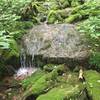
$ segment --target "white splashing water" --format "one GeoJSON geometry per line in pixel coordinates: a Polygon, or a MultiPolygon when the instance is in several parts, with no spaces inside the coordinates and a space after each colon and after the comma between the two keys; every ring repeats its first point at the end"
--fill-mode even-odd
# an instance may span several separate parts
{"type": "Polygon", "coordinates": [[[18,80],[22,80],[28,77],[29,76],[30,76],[35,72],[37,71],[37,68],[27,67],[22,67],[17,70],[19,71],[16,71],[16,75],[15,73],[14,78],[18,80]]]}
{"type": "Polygon", "coordinates": [[[29,76],[30,76],[35,72],[37,71],[37,68],[32,66],[34,65],[32,64],[33,60],[31,60],[28,62],[26,62],[27,58],[24,50],[23,48],[21,51],[20,60],[21,66],[16,72],[15,70],[14,78],[18,80],[22,80],[29,76]]]}

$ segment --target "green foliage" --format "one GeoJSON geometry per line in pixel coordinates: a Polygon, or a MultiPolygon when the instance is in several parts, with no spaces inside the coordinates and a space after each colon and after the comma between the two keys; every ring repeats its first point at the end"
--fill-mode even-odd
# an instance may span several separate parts
{"type": "Polygon", "coordinates": [[[52,64],[48,64],[46,65],[42,68],[46,71],[50,72],[57,67],[55,66],[57,65],[52,64]]]}
{"type": "MultiPolygon", "coordinates": [[[[64,75],[65,73],[65,66],[63,65],[55,65],[57,66],[51,64],[47,65],[43,67],[45,71],[46,72],[39,70],[34,73],[34,74],[27,78],[23,80],[22,81],[21,83],[25,90],[21,99],[26,99],[24,98],[32,94],[35,95],[39,95],[41,96],[36,100],[45,100],[43,99],[47,98],[47,100],[55,100],[57,98],[59,100],[61,100],[61,98],[65,98],[67,99],[71,98],[76,98],[80,97],[79,93],[84,89],[84,85],[80,83],[77,79],[78,75],[75,73],[67,72],[67,74],[68,75],[64,76],[61,74],[59,74],[59,71],[63,71],[64,75]],[[47,68],[51,67],[55,68],[53,69],[51,68],[49,73],[48,71],[49,69],[47,68]],[[41,94],[45,93],[46,94],[42,95],[41,94]]],[[[75,99],[71,99],[73,100],[75,99]]]]}
{"type": "Polygon", "coordinates": [[[26,79],[21,81],[21,83],[24,89],[28,88],[33,84],[40,78],[46,74],[42,71],[40,70],[39,70],[26,79]]]}
{"type": "Polygon", "coordinates": [[[81,24],[80,25],[80,32],[85,32],[87,36],[88,38],[89,36],[89,41],[87,42],[91,41],[90,42],[92,46],[92,48],[93,46],[95,51],[95,48],[99,48],[100,46],[100,16],[93,16],[95,17],[90,17],[89,19],[85,21],[81,24]]]}
{"type": "MultiPolygon", "coordinates": [[[[49,65],[44,66],[44,70],[46,71],[43,71],[39,70],[33,74],[31,74],[33,75],[29,77],[24,80],[23,79],[21,83],[24,88],[29,88],[32,84],[36,83],[37,85],[36,81],[37,81],[43,77],[43,80],[48,81],[56,81],[56,79],[60,72],[64,72],[65,68],[64,69],[64,65],[60,65],[56,66],[52,64],[47,64],[49,65]],[[49,66],[50,68],[51,66],[55,69],[52,69],[49,71],[49,66]],[[48,74],[48,70],[49,72],[48,74]]],[[[39,87],[34,87],[37,88],[39,87]]]]}
{"type": "Polygon", "coordinates": [[[8,13],[13,14],[11,13],[16,14],[20,14],[20,13],[22,10],[22,8],[23,10],[25,6],[31,2],[31,0],[0,0],[0,13],[4,14],[8,13]]]}
{"type": "Polygon", "coordinates": [[[90,64],[95,65],[99,70],[100,68],[100,52],[95,52],[91,55],[90,60],[90,64]]]}
{"type": "Polygon", "coordinates": [[[64,23],[62,22],[69,23],[74,23],[72,22],[83,20],[81,19],[86,19],[90,16],[92,16],[99,15],[100,11],[100,2],[98,0],[94,0],[90,1],[90,0],[83,3],[79,2],[79,0],[52,0],[46,1],[47,0],[43,1],[34,1],[32,2],[27,6],[26,7],[23,11],[22,13],[24,20],[27,20],[27,18],[32,20],[33,22],[37,24],[38,22],[38,24],[45,21],[49,24],[58,23],[64,23]]]}
{"type": "Polygon", "coordinates": [[[53,73],[47,73],[47,74],[45,73],[37,72],[34,74],[30,77],[29,77],[26,79],[22,81],[22,86],[28,86],[23,88],[27,88],[26,89],[23,95],[22,99],[26,99],[24,98],[28,96],[31,94],[33,94],[38,95],[47,91],[55,85],[56,84],[51,84],[54,83],[51,79],[51,77],[50,77],[48,81],[47,78],[48,74],[50,76],[53,76],[51,74],[53,73]],[[38,75],[40,76],[37,76],[38,75]]]}
{"type": "Polygon", "coordinates": [[[80,26],[79,30],[80,28],[80,32],[86,33],[87,39],[88,42],[92,52],[92,54],[90,58],[90,64],[92,64],[98,66],[100,69],[100,51],[99,53],[100,47],[100,16],[95,16],[93,17],[89,17],[89,19],[88,19],[81,24],[80,24],[79,28],[80,26]]]}
{"type": "Polygon", "coordinates": [[[18,55],[18,50],[19,52],[18,47],[18,46],[16,42],[12,36],[10,36],[8,32],[4,31],[0,31],[0,49],[4,50],[5,51],[7,52],[5,54],[4,52],[3,57],[5,55],[7,58],[9,54],[9,57],[13,55],[19,56],[18,55]],[[9,52],[7,56],[6,55],[8,51],[9,52]]]}
{"type": "Polygon", "coordinates": [[[75,7],[81,4],[79,2],[78,0],[48,0],[40,1],[34,0],[27,6],[26,7],[22,12],[22,15],[24,20],[31,19],[36,25],[37,23],[40,24],[40,23],[45,21],[50,24],[55,23],[60,23],[64,22],[64,20],[67,16],[68,18],[69,12],[70,12],[68,7],[75,7]],[[67,8],[68,10],[65,9],[67,8]]]}
{"type": "Polygon", "coordinates": [[[82,5],[80,5],[76,7],[74,7],[69,17],[67,18],[66,18],[65,22],[70,23],[77,21],[81,21],[80,20],[89,18],[91,16],[95,16],[100,14],[100,2],[98,1],[90,1],[86,2],[82,5]]]}
{"type": "Polygon", "coordinates": [[[84,75],[86,80],[86,84],[88,92],[88,93],[92,98],[94,100],[100,100],[100,73],[97,72],[92,70],[89,70],[85,72],[84,75]]]}
{"type": "Polygon", "coordinates": [[[37,100],[45,100],[46,97],[46,100],[79,100],[82,99],[81,96],[80,96],[81,94],[80,94],[81,88],[79,88],[79,86],[77,85],[73,87],[72,85],[68,85],[69,84],[65,85],[65,84],[63,84],[59,86],[52,89],[48,92],[46,94],[41,95],[37,98],[37,100]],[[80,97],[80,99],[78,99],[78,95],[80,97]],[[79,95],[80,94],[80,95],[79,95]]]}
{"type": "Polygon", "coordinates": [[[21,19],[21,14],[22,8],[23,10],[26,5],[27,4],[31,1],[27,0],[0,0],[0,54],[6,58],[8,58],[12,56],[19,56],[19,51],[18,47],[19,48],[17,44],[17,43],[16,39],[17,40],[21,37],[24,32],[25,34],[25,29],[30,28],[32,25],[32,23],[28,21],[29,22],[22,22],[21,19]]]}

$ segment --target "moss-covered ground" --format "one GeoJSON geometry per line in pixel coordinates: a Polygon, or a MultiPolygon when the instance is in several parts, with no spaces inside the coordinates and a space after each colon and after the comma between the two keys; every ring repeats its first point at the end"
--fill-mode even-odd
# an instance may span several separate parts
{"type": "Polygon", "coordinates": [[[100,100],[100,73],[97,72],[92,70],[88,70],[90,71],[86,71],[85,74],[86,83],[87,89],[89,94],[93,100],[100,100]]]}
{"type": "Polygon", "coordinates": [[[7,100],[12,100],[10,99],[16,98],[16,100],[27,100],[25,99],[33,95],[34,96],[30,98],[35,98],[35,100],[91,100],[100,100],[100,74],[97,72],[93,70],[90,70],[84,71],[84,75],[85,81],[82,83],[78,78],[78,73],[73,71],[73,72],[69,70],[66,68],[67,66],[63,64],[59,65],[57,65],[47,64],[49,65],[45,65],[42,70],[38,70],[30,76],[23,80],[14,82],[12,80],[11,87],[11,88],[6,90],[5,93],[6,94],[5,97],[9,99],[7,100]],[[18,86],[21,85],[21,87],[18,86]]]}
{"type": "Polygon", "coordinates": [[[52,65],[48,65],[44,66],[44,70],[42,71],[38,71],[35,73],[30,77],[22,81],[21,83],[25,90],[23,94],[21,99],[19,100],[25,100],[25,98],[31,95],[32,95],[32,94],[37,96],[37,100],[65,100],[70,99],[74,100],[80,98],[82,99],[80,100],[85,100],[82,98],[86,98],[86,95],[84,95],[84,91],[85,87],[84,86],[78,79],[78,74],[73,72],[68,71],[67,72],[66,67],[63,63],[62,65],[57,65],[59,66],[55,65],[54,66],[52,65]],[[53,70],[50,70],[47,66],[52,68],[53,67],[54,67],[53,70]],[[85,96],[80,96],[83,95],[85,96]],[[48,99],[45,99],[46,98],[48,99]]]}
{"type": "Polygon", "coordinates": [[[25,100],[25,98],[33,94],[34,95],[36,95],[37,99],[35,100],[71,100],[89,100],[90,98],[94,100],[100,100],[100,74],[98,72],[90,70],[84,72],[84,76],[86,80],[85,84],[79,81],[78,77],[78,73],[74,72],[71,72],[67,70],[66,69],[67,66],[63,65],[65,64],[59,65],[54,65],[50,64],[43,67],[45,68],[42,70],[40,70],[35,73],[30,77],[29,77],[21,82],[22,85],[24,89],[25,89],[21,99],[25,100]],[[86,91],[87,89],[87,93],[86,91]]]}

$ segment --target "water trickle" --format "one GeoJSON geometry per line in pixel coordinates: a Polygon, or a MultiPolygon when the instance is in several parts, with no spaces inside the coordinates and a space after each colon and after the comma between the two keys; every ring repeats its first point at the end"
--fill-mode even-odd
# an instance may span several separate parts
{"type": "Polygon", "coordinates": [[[30,76],[38,69],[34,67],[33,64],[33,59],[35,58],[31,57],[28,57],[26,54],[24,49],[22,47],[20,57],[20,62],[21,66],[16,72],[14,76],[15,79],[20,80],[24,79],[28,76],[30,76]]]}
{"type": "Polygon", "coordinates": [[[26,55],[24,49],[21,49],[20,59],[21,67],[26,67],[26,55]]]}

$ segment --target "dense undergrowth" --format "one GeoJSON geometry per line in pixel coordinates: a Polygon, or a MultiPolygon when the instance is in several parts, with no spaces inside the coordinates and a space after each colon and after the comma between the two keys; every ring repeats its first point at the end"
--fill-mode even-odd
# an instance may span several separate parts
{"type": "Polygon", "coordinates": [[[18,56],[18,46],[16,42],[16,40],[17,40],[21,37],[24,32],[25,34],[25,29],[29,27],[30,27],[29,22],[25,22],[21,21],[21,17],[20,13],[23,8],[25,5],[26,3],[27,5],[27,1],[23,0],[17,1],[19,0],[13,0],[15,1],[10,0],[6,1],[7,0],[1,0],[0,3],[0,53],[1,57],[2,55],[6,57],[6,58],[14,55],[18,56]]]}
{"type": "Polygon", "coordinates": [[[91,17],[90,15],[89,19],[85,20],[82,24],[80,24],[79,28],[80,26],[80,31],[85,33],[87,37],[87,40],[89,44],[91,50],[91,54],[92,53],[89,61],[91,65],[95,65],[95,68],[96,66],[99,70],[100,68],[100,15],[98,16],[93,16],[91,17]]]}
{"type": "MultiPolygon", "coordinates": [[[[98,70],[100,70],[100,14],[100,1],[98,0],[46,0],[0,0],[0,78],[5,74],[7,70],[4,69],[8,67],[5,62],[12,57],[14,56],[19,57],[20,53],[20,40],[23,35],[23,34],[27,33],[27,30],[35,25],[43,23],[50,24],[69,23],[77,25],[80,32],[85,34],[87,38],[87,42],[90,49],[91,53],[89,61],[90,65],[98,70]]],[[[95,71],[85,71],[84,75],[86,80],[86,84],[82,84],[78,79],[78,73],[76,72],[71,72],[67,70],[66,70],[64,65],[53,66],[49,65],[50,66],[44,65],[43,70],[39,70],[31,76],[21,81],[21,84],[24,89],[22,98],[26,98],[27,97],[31,95],[29,94],[35,94],[37,97],[38,95],[37,100],[44,100],[44,98],[47,98],[47,100],[64,100],[68,99],[75,100],[80,100],[80,98],[83,98],[84,90],[84,86],[86,87],[90,96],[95,100],[99,100],[100,96],[99,95],[100,79],[99,75],[100,74],[95,71]]],[[[86,94],[83,99],[81,100],[86,100],[86,94]]],[[[14,63],[13,61],[12,59],[12,63],[14,63]]],[[[10,93],[12,96],[13,94],[10,93]]]]}
{"type": "Polygon", "coordinates": [[[6,60],[13,56],[14,56],[18,57],[19,55],[19,47],[20,47],[17,42],[18,42],[23,34],[26,33],[26,29],[27,29],[33,26],[33,23],[29,21],[22,21],[21,18],[21,14],[20,14],[22,10],[26,5],[27,4],[29,3],[29,0],[19,0],[21,1],[15,0],[0,0],[0,70],[4,71],[2,70],[6,69],[3,67],[6,60]]]}
{"type": "MultiPolygon", "coordinates": [[[[30,9],[36,9],[36,12],[29,17],[33,19],[33,22],[36,22],[40,24],[41,22],[45,22],[49,24],[66,23],[75,23],[79,22],[80,23],[78,27],[79,27],[80,32],[82,32],[86,33],[87,41],[88,44],[89,42],[89,45],[91,52],[90,60],[89,61],[90,65],[93,65],[96,69],[100,69],[100,37],[100,8],[100,4],[99,0],[88,0],[85,2],[81,2],[81,0],[80,1],[80,2],[77,0],[70,1],[72,0],[64,0],[56,1],[58,0],[53,0],[47,1],[47,0],[44,2],[35,2],[31,3],[31,5],[30,9]]],[[[28,18],[27,17],[26,14],[24,17],[28,18]]],[[[30,13],[30,11],[28,12],[27,10],[27,13],[30,13]]]]}
{"type": "MultiPolygon", "coordinates": [[[[79,28],[81,32],[85,32],[88,39],[92,54],[90,58],[90,64],[97,66],[95,67],[100,67],[100,52],[99,54],[100,46],[100,15],[99,17],[100,11],[100,4],[99,0],[86,0],[88,1],[80,0],[40,0],[42,1],[36,0],[0,0],[0,59],[1,57],[2,61],[6,61],[8,59],[13,56],[19,56],[19,50],[20,46],[18,44],[19,39],[20,41],[21,36],[26,33],[26,29],[28,29],[34,25],[44,23],[50,24],[63,23],[76,23],[78,22],[83,24],[79,25],[79,28]]],[[[0,62],[1,64],[1,59],[0,62]]]]}

